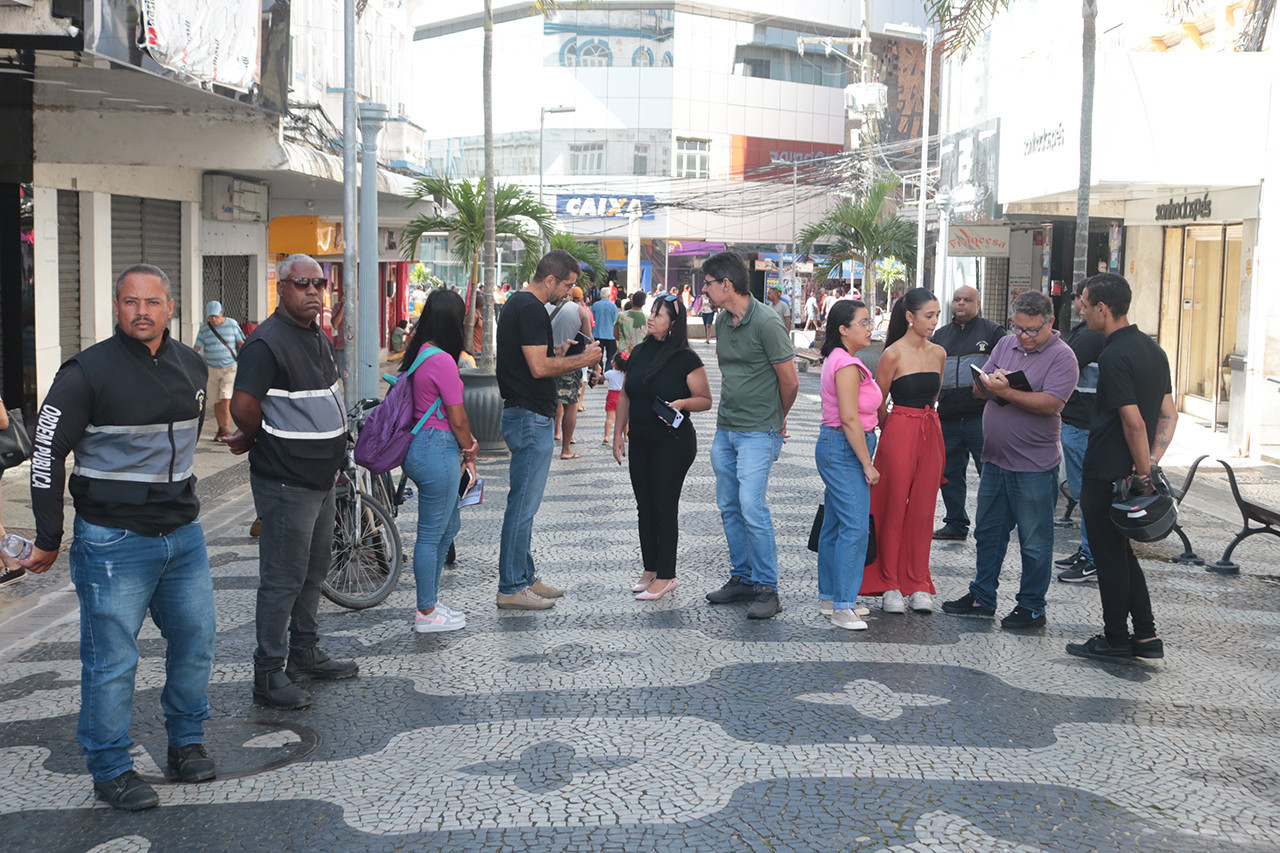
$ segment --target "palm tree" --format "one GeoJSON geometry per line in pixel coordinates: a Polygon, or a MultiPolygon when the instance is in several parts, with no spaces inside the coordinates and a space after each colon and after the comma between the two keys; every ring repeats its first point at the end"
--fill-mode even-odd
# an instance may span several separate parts
{"type": "Polygon", "coordinates": [[[895,257],[912,269],[916,255],[916,230],[913,224],[896,216],[896,204],[890,197],[899,184],[895,177],[879,178],[859,201],[842,202],[829,210],[820,219],[801,230],[798,236],[798,252],[811,255],[818,243],[830,245],[826,261],[815,265],[815,280],[819,283],[824,281],[847,260],[858,260],[864,265],[864,291],[874,302],[876,261],[888,257],[895,257]]]}
{"type": "MultiPolygon", "coordinates": [[[[1087,261],[1091,180],[1093,106],[1096,70],[1095,56],[1097,0],[1082,0],[1082,95],[1081,108],[1079,181],[1077,191],[1077,211],[1072,280],[1073,285],[1088,277],[1087,261]]],[[[981,34],[987,30],[996,14],[1009,8],[1015,0],[928,0],[926,7],[929,14],[940,23],[942,36],[946,44],[945,55],[967,54],[977,42],[981,34]]]]}
{"type": "MultiPolygon", "coordinates": [[[[536,252],[544,236],[553,232],[554,216],[530,190],[514,184],[498,184],[491,194],[484,178],[476,182],[451,180],[447,177],[430,176],[417,180],[409,195],[413,202],[432,197],[440,197],[451,212],[417,216],[404,227],[402,237],[404,258],[412,258],[416,253],[419,241],[427,233],[448,233],[454,237],[454,256],[471,267],[468,300],[467,329],[474,329],[476,304],[475,287],[479,280],[481,250],[488,246],[491,235],[499,234],[519,238],[529,252],[536,252]],[[488,212],[492,203],[492,218],[488,212]]],[[[486,335],[480,356],[492,358],[493,342],[489,331],[490,323],[485,323],[486,335]]],[[[483,311],[492,312],[492,287],[485,289],[483,311]]],[[[472,339],[468,334],[466,340],[469,345],[472,339]]]]}

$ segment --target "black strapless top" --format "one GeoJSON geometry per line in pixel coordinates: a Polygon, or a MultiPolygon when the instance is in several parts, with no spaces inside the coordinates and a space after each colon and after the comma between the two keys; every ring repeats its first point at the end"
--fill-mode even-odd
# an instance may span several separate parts
{"type": "Polygon", "coordinates": [[[894,405],[912,408],[924,408],[933,405],[941,389],[941,375],[936,372],[918,372],[899,376],[893,380],[890,387],[890,394],[894,405]]]}

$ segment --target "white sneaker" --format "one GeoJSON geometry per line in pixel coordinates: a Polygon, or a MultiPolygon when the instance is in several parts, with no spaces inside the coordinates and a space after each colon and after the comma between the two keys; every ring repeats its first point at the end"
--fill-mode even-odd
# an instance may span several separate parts
{"type": "Polygon", "coordinates": [[[838,627],[851,630],[866,630],[868,626],[866,622],[856,615],[854,611],[850,609],[833,610],[831,617],[832,624],[838,627]]]}
{"type": "Polygon", "coordinates": [[[466,617],[464,613],[449,607],[442,602],[437,601],[436,610],[443,611],[444,614],[455,619],[463,621],[465,624],[466,617]]]}
{"type": "Polygon", "coordinates": [[[900,591],[896,590],[889,590],[884,593],[882,597],[882,610],[887,613],[901,614],[905,613],[905,605],[903,597],[900,591]]]}
{"type": "Polygon", "coordinates": [[[819,609],[822,614],[830,616],[833,611],[833,601],[829,600],[819,600],[819,609]]]}
{"type": "Polygon", "coordinates": [[[934,612],[936,608],[932,596],[926,592],[922,591],[918,591],[908,596],[907,605],[912,611],[923,613],[930,613],[934,612]]]}
{"type": "Polygon", "coordinates": [[[418,633],[444,632],[458,630],[465,627],[465,620],[452,615],[438,604],[430,614],[425,615],[415,609],[415,616],[413,630],[418,633]]]}

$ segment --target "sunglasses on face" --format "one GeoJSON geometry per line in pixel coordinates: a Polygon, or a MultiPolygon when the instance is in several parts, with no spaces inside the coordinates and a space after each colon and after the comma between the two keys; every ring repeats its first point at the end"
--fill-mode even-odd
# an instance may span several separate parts
{"type": "Polygon", "coordinates": [[[318,290],[323,290],[327,283],[327,279],[323,278],[287,278],[282,280],[291,283],[298,291],[305,291],[313,286],[318,290]]]}
{"type": "Polygon", "coordinates": [[[679,298],[678,294],[668,292],[660,294],[655,297],[655,300],[671,302],[677,302],[679,298]]]}

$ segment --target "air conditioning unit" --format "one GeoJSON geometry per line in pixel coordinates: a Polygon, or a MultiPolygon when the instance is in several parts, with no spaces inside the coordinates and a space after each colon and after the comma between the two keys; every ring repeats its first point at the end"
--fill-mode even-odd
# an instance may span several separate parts
{"type": "Polygon", "coordinates": [[[867,113],[880,113],[884,111],[887,105],[887,87],[881,83],[857,83],[844,87],[846,111],[850,114],[867,113]]]}

